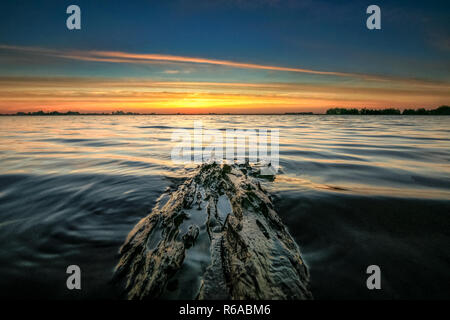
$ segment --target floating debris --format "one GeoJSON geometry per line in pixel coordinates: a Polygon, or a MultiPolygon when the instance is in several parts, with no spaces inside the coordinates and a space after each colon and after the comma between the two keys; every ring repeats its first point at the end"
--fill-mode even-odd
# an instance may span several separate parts
{"type": "Polygon", "coordinates": [[[197,173],[172,193],[159,197],[165,201],[157,204],[149,215],[141,220],[133,229],[120,249],[120,260],[116,268],[115,279],[123,285],[127,299],[311,299],[312,295],[309,289],[309,273],[302,259],[297,245],[275,211],[270,197],[261,185],[260,179],[275,179],[260,174],[261,170],[248,164],[232,165],[211,163],[200,166],[197,173]]]}

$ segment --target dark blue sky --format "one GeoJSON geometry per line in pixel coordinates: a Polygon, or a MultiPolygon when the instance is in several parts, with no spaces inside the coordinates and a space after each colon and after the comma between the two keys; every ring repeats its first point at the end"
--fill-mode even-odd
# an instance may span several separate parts
{"type": "Polygon", "coordinates": [[[450,1],[251,1],[208,1],[204,0],[152,1],[148,0],[130,1],[106,0],[2,1],[0,21],[1,34],[0,39],[3,44],[27,45],[55,48],[114,50],[137,52],[153,52],[187,56],[196,56],[282,65],[351,72],[379,72],[409,75],[411,65],[415,67],[414,74],[427,77],[431,67],[434,75],[442,77],[442,64],[449,66],[450,1]],[[78,4],[82,11],[82,31],[68,32],[65,26],[65,10],[69,4],[78,4]],[[382,31],[368,31],[365,26],[366,15],[365,10],[372,2],[378,4],[382,11],[382,31]]]}

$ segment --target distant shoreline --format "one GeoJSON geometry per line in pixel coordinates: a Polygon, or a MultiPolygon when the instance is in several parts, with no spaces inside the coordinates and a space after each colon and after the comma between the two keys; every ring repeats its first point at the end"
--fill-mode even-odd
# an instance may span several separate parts
{"type": "MultiPolygon", "coordinates": [[[[390,114],[374,114],[360,115],[338,114],[314,113],[310,114],[295,114],[289,113],[251,114],[242,113],[224,114],[216,113],[218,114],[139,114],[129,115],[125,114],[120,116],[297,116],[301,115],[306,116],[366,116],[393,116],[390,114]]],[[[85,114],[69,115],[65,114],[57,115],[30,115],[4,114],[0,114],[0,117],[56,117],[79,116],[118,116],[111,114],[85,114]]],[[[406,114],[400,114],[397,116],[449,116],[450,114],[414,114],[410,115],[406,114]]]]}
{"type": "Polygon", "coordinates": [[[423,108],[417,109],[406,109],[402,110],[390,108],[386,109],[358,109],[354,108],[350,109],[344,108],[335,108],[329,109],[324,113],[302,112],[270,113],[193,113],[195,114],[187,113],[140,113],[117,111],[110,113],[83,113],[71,111],[65,112],[52,111],[50,112],[39,111],[35,112],[18,112],[14,114],[0,114],[0,116],[128,116],[132,115],[135,116],[144,116],[153,115],[157,116],[162,115],[164,116],[169,115],[409,115],[407,116],[414,115],[450,115],[450,106],[441,106],[435,109],[427,109],[423,108]]]}

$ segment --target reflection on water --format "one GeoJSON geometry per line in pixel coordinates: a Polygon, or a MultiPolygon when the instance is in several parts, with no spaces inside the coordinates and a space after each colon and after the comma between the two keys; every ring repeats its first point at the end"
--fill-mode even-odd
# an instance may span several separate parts
{"type": "Polygon", "coordinates": [[[0,285],[2,296],[25,297],[99,298],[118,297],[119,293],[109,283],[117,258],[117,250],[135,223],[149,212],[159,195],[168,187],[175,187],[190,169],[170,162],[172,128],[193,129],[194,120],[202,120],[204,129],[247,129],[278,128],[280,132],[280,161],[281,171],[274,182],[265,185],[275,197],[278,211],[299,244],[311,271],[313,292],[316,298],[418,298],[449,297],[450,235],[450,117],[351,116],[120,116],[0,117],[0,285]],[[380,265],[382,273],[382,290],[375,292],[365,289],[366,267],[372,264],[380,265]],[[80,265],[82,272],[82,291],[67,291],[65,268],[71,264],[80,265]]]}

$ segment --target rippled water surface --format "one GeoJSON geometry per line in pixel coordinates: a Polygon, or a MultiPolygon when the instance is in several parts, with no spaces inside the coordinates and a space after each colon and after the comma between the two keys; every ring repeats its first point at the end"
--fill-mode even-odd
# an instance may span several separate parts
{"type": "Polygon", "coordinates": [[[118,249],[133,226],[150,211],[158,196],[168,187],[176,187],[191,169],[171,162],[171,133],[174,128],[193,129],[195,120],[202,120],[204,128],[225,129],[232,128],[241,129],[278,128],[280,132],[280,171],[274,182],[265,185],[274,196],[277,210],[299,245],[311,272],[312,290],[315,298],[450,298],[450,117],[352,116],[179,116],[120,116],[0,117],[0,295],[13,297],[62,298],[118,298],[120,294],[110,283],[118,249]],[[373,264],[379,265],[382,272],[382,290],[373,292],[366,289],[366,267],[373,264]],[[66,290],[66,266],[78,264],[82,271],[82,291],[66,290]]]}

